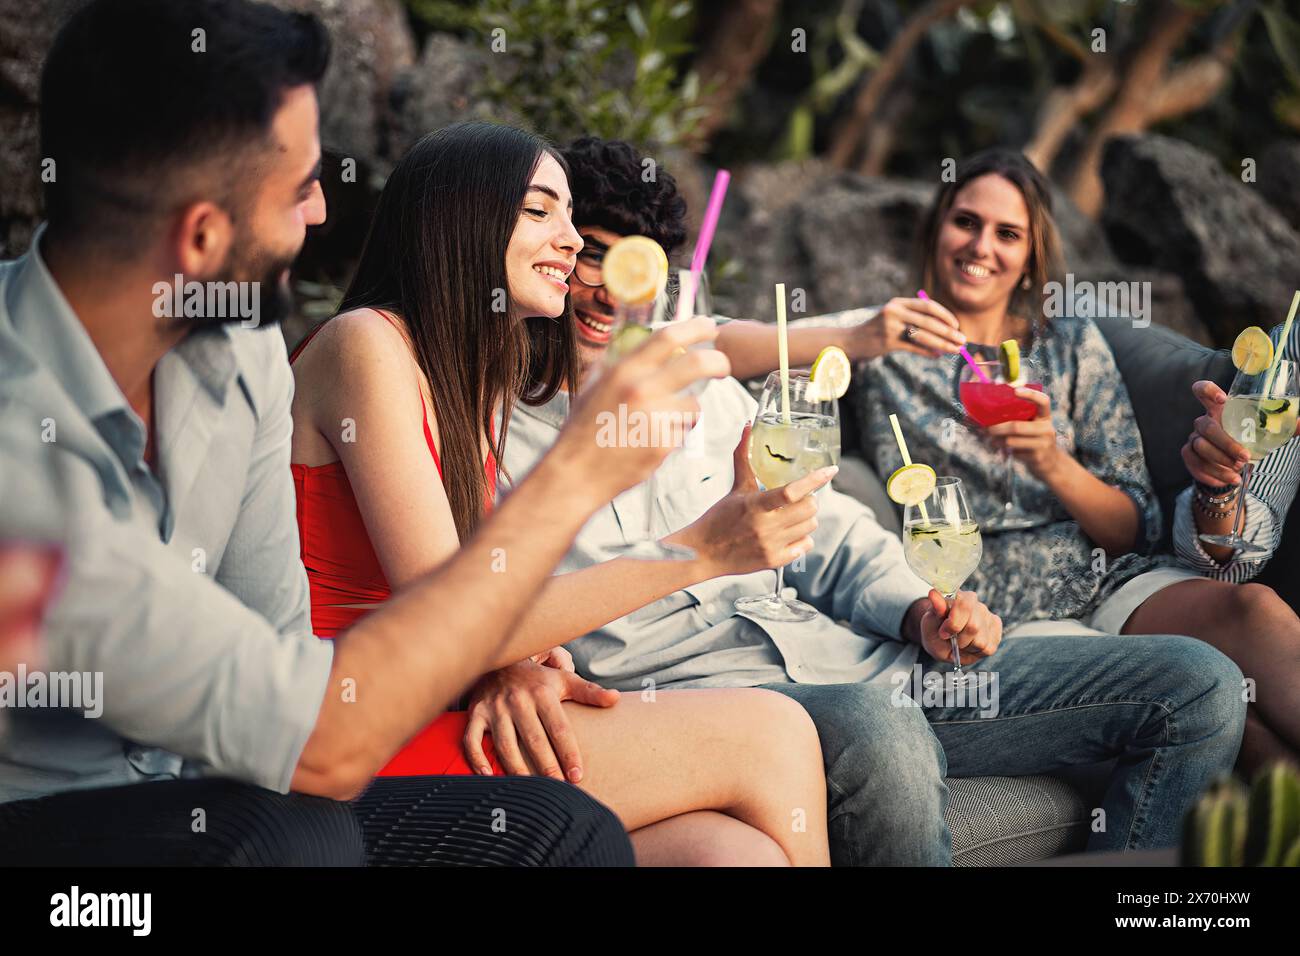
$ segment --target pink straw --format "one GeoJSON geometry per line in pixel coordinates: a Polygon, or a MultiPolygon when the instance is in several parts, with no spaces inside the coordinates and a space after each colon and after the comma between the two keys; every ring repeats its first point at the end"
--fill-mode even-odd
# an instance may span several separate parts
{"type": "MultiPolygon", "coordinates": [[[[967,362],[983,383],[987,384],[991,381],[975,361],[964,345],[959,348],[960,354],[967,362]]],[[[924,289],[918,289],[917,294],[918,298],[925,300],[930,300],[924,289]]]]}
{"type": "Polygon", "coordinates": [[[719,169],[716,173],[708,203],[691,263],[691,273],[700,274],[703,270],[720,215],[731,174],[726,169],[719,169]]]}

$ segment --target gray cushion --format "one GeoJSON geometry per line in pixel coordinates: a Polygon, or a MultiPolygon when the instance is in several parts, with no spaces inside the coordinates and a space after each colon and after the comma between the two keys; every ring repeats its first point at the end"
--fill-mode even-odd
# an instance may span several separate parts
{"type": "Polygon", "coordinates": [[[1111,348],[1133,407],[1142,439],[1145,459],[1165,517],[1160,549],[1170,549],[1174,499],[1191,481],[1179,452],[1203,408],[1190,391],[1193,382],[1203,379],[1213,380],[1228,390],[1235,372],[1227,352],[1211,350],[1171,330],[1155,325],[1135,329],[1128,319],[1103,318],[1095,320],[1111,348]]]}
{"type": "Polygon", "coordinates": [[[1083,849],[1087,839],[1089,812],[1081,793],[1060,778],[1041,776],[949,778],[949,802],[946,818],[953,840],[953,862],[955,866],[1009,865],[1039,860],[1083,849]]]}

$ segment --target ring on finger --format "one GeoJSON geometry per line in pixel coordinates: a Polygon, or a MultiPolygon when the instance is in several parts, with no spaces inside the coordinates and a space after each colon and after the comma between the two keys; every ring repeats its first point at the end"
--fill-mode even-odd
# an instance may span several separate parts
{"type": "Polygon", "coordinates": [[[914,325],[907,324],[902,334],[902,338],[905,340],[910,341],[914,338],[918,330],[914,325]]]}

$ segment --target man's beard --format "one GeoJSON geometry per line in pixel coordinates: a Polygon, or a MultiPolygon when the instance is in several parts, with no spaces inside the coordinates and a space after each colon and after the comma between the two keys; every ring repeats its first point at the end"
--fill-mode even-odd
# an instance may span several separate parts
{"type": "Polygon", "coordinates": [[[277,324],[289,316],[293,308],[293,300],[285,279],[297,253],[286,255],[271,252],[265,249],[254,249],[251,254],[245,253],[253,245],[238,236],[223,265],[209,282],[222,284],[234,282],[240,285],[239,301],[252,307],[246,310],[226,309],[217,312],[187,319],[196,325],[206,327],[236,323],[258,327],[277,324]]]}

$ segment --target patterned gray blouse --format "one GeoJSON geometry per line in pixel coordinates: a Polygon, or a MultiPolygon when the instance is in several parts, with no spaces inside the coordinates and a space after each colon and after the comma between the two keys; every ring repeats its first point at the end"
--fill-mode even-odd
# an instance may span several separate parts
{"type": "MultiPolygon", "coordinates": [[[[1039,524],[1028,529],[997,531],[994,519],[1003,512],[1006,467],[1000,453],[986,440],[980,427],[966,418],[959,400],[958,379],[964,360],[959,356],[932,359],[900,350],[866,364],[864,383],[852,395],[877,472],[884,478],[903,463],[887,416],[897,413],[913,461],[930,464],[938,474],[962,478],[969,507],[981,525],[984,548],[982,563],[965,585],[1010,626],[1032,620],[1073,618],[1086,621],[1099,604],[1136,575],[1173,562],[1173,557],[1130,553],[1112,559],[1085,534],[1046,485],[1016,462],[1017,503],[1039,524]]],[[[1030,382],[1041,382],[1052,402],[1052,415],[1060,443],[1089,473],[1129,494],[1138,506],[1140,521],[1135,546],[1145,552],[1160,533],[1160,512],[1145,464],[1140,436],[1126,390],[1108,345],[1091,319],[1061,318],[1038,330],[1027,358],[1031,366],[1030,382]]],[[[973,357],[995,359],[997,347],[967,344],[973,357]]]]}

